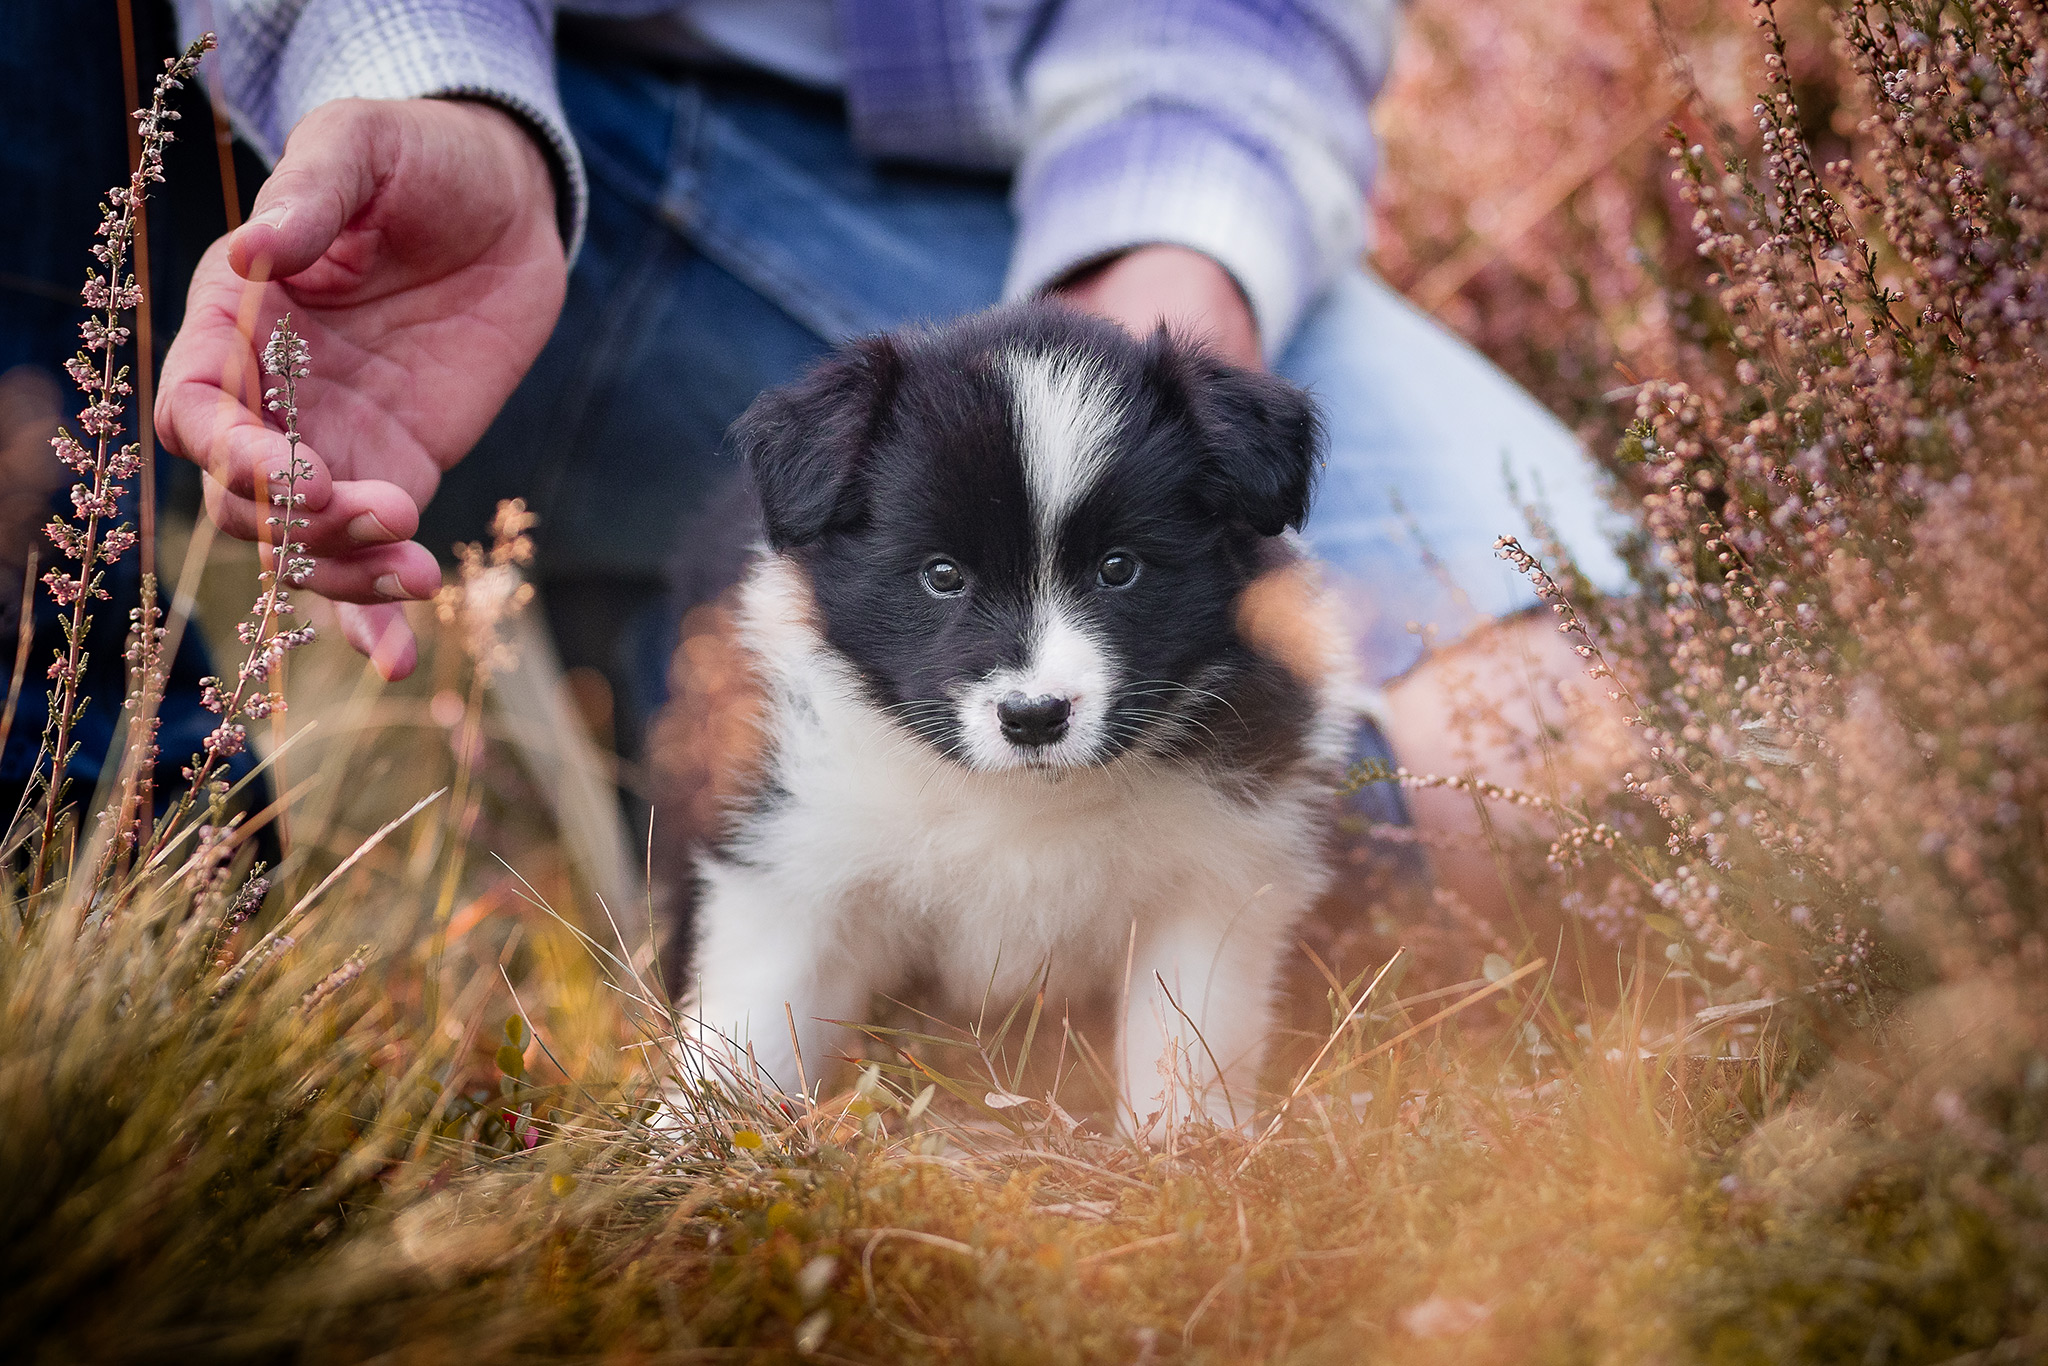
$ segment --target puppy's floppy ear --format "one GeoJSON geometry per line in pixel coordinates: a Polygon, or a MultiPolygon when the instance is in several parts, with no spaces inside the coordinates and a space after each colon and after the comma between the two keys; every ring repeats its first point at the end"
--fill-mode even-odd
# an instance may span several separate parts
{"type": "Polygon", "coordinates": [[[828,530],[858,522],[864,511],[863,474],[872,444],[884,425],[900,378],[902,359],[895,343],[883,335],[848,343],[798,381],[763,392],[733,426],[731,436],[759,499],[770,546],[781,552],[816,540],[828,530]]]}
{"type": "Polygon", "coordinates": [[[1156,374],[1184,406],[1202,447],[1201,498],[1217,514],[1241,520],[1262,535],[1274,536],[1305,521],[1315,476],[1321,462],[1322,430],[1315,404],[1305,391],[1269,373],[1239,368],[1169,336],[1163,329],[1153,340],[1156,374]]]}

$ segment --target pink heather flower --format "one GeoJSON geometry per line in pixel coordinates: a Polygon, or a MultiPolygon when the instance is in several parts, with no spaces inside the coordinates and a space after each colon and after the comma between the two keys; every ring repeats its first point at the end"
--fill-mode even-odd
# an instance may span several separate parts
{"type": "Polygon", "coordinates": [[[203,743],[209,755],[216,759],[224,759],[242,751],[246,745],[246,729],[239,724],[224,723],[208,735],[203,743]]]}

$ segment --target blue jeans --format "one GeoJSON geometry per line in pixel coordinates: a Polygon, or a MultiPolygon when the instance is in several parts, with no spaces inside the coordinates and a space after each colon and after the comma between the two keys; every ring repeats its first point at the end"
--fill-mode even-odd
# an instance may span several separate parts
{"type": "MultiPolygon", "coordinates": [[[[941,320],[996,303],[1014,231],[1004,179],[872,166],[856,155],[835,101],[730,78],[672,77],[564,56],[560,86],[593,184],[588,239],[572,273],[565,314],[539,362],[477,451],[451,474],[428,514],[428,543],[479,535],[497,498],[524,495],[540,515],[538,575],[569,659],[593,620],[625,610],[643,618],[612,658],[584,656],[613,677],[627,722],[658,704],[665,658],[657,584],[691,511],[734,474],[722,433],[762,388],[790,379],[835,342],[917,320],[941,320]]],[[[1512,471],[1524,499],[1537,499],[1594,579],[1618,583],[1623,572],[1596,523],[1604,504],[1592,469],[1568,431],[1496,369],[1369,274],[1355,269],[1330,287],[1278,361],[1279,372],[1317,393],[1330,431],[1328,462],[1305,534],[1317,553],[1355,586],[1365,674],[1384,681],[1414,664],[1423,646],[1409,623],[1435,623],[1446,640],[1477,621],[1530,605],[1530,593],[1491,552],[1496,535],[1528,531],[1503,471],[1512,471]]]]}

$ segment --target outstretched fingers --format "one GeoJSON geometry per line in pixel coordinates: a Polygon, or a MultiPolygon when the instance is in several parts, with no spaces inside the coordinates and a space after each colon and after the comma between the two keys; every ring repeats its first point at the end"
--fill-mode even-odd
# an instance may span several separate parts
{"type": "Polygon", "coordinates": [[[303,585],[333,601],[369,605],[392,604],[432,598],[442,585],[441,572],[430,551],[411,541],[326,559],[315,559],[314,568],[303,585]]]}
{"type": "MultiPolygon", "coordinates": [[[[294,514],[306,523],[295,536],[315,558],[340,556],[408,540],[419,528],[419,509],[413,498],[399,486],[382,480],[348,480],[321,484],[327,495],[318,504],[309,495],[294,514]]],[[[272,466],[262,478],[242,481],[247,493],[239,493],[209,471],[202,482],[207,515],[222,532],[242,540],[275,540],[270,521],[281,513],[272,500],[283,493],[282,467],[272,466]]],[[[297,489],[307,492],[307,481],[302,479],[297,489]]]]}
{"type": "MultiPolygon", "coordinates": [[[[427,599],[441,587],[440,569],[431,552],[389,528],[401,526],[406,534],[417,528],[417,514],[380,513],[365,506],[357,494],[370,485],[387,490],[392,486],[366,481],[343,484],[326,512],[294,531],[294,539],[304,546],[315,567],[303,585],[334,601],[372,604],[427,599]],[[324,545],[314,543],[314,523],[325,523],[324,545]],[[349,530],[367,522],[375,531],[349,530]]],[[[209,476],[203,485],[208,516],[220,529],[237,538],[259,542],[267,568],[281,530],[270,520],[281,517],[282,510],[226,495],[209,476]]]]}

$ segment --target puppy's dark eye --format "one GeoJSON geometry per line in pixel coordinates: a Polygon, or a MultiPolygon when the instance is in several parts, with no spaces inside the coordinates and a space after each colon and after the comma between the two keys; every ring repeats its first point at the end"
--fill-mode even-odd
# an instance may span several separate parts
{"type": "Polygon", "coordinates": [[[935,596],[946,597],[954,596],[964,590],[966,583],[964,574],[956,563],[944,557],[934,557],[924,564],[920,573],[921,580],[926,590],[935,596]]]}
{"type": "Polygon", "coordinates": [[[1097,578],[1100,586],[1113,589],[1126,587],[1134,581],[1138,574],[1140,566],[1136,557],[1126,552],[1114,551],[1104,557],[1098,568],[1097,578]]]}

